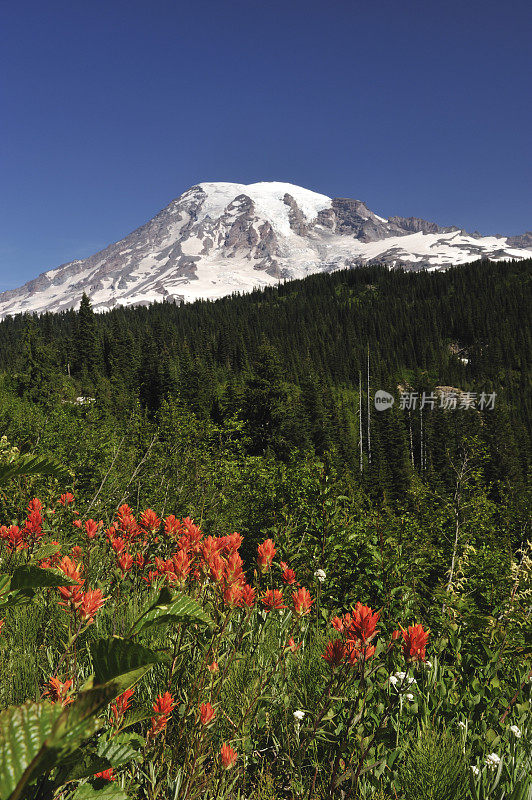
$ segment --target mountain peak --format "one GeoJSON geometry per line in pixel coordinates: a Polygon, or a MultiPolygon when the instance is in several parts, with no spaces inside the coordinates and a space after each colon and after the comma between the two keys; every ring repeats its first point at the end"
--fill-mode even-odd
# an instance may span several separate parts
{"type": "Polygon", "coordinates": [[[0,317],[23,312],[59,311],[78,306],[84,291],[90,297],[95,309],[103,311],[118,305],[137,305],[166,300],[178,302],[217,297],[319,272],[372,263],[384,263],[391,267],[439,269],[481,258],[500,259],[532,257],[530,234],[520,237],[484,237],[416,218],[392,217],[386,219],[375,214],[362,201],[349,198],[333,198],[290,183],[266,181],[254,183],[203,182],[191,187],[148,222],[121,240],[88,258],[74,261],[43,273],[20,288],[0,293],[0,317]]]}

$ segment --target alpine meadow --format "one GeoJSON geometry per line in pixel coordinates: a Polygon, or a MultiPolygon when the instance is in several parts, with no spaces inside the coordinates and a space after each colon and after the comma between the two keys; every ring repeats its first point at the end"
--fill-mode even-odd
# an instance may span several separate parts
{"type": "Polygon", "coordinates": [[[0,679],[1,795],[2,799],[281,798],[521,799],[530,797],[532,650],[532,545],[529,532],[531,261],[479,262],[438,272],[407,272],[375,266],[321,274],[242,295],[182,305],[166,303],[95,314],[85,294],[77,311],[8,317],[0,325],[2,526],[0,530],[0,679]],[[385,410],[375,406],[379,390],[395,399],[385,410]]]}

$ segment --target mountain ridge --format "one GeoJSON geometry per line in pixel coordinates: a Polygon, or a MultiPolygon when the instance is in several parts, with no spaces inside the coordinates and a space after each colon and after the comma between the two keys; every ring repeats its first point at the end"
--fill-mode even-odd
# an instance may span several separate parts
{"type": "Polygon", "coordinates": [[[408,269],[439,269],[485,257],[494,260],[532,257],[532,232],[512,237],[471,234],[456,226],[442,226],[417,217],[380,217],[362,201],[350,198],[334,198],[285,182],[263,182],[248,184],[205,182],[191,187],[140,227],[88,258],[71,261],[44,272],[20,287],[0,293],[0,318],[24,312],[62,311],[77,306],[84,292],[91,298],[95,310],[104,311],[119,305],[146,305],[155,301],[181,302],[219,297],[318,272],[377,263],[408,269]]]}

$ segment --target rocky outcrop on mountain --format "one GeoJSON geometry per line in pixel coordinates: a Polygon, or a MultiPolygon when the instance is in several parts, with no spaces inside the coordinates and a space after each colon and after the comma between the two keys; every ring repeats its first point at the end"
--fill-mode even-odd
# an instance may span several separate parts
{"type": "Polygon", "coordinates": [[[78,306],[83,292],[89,295],[95,309],[103,311],[118,305],[143,305],[157,301],[183,302],[201,298],[213,298],[319,272],[376,263],[415,270],[437,269],[478,259],[532,258],[532,233],[511,237],[471,235],[456,227],[445,227],[417,218],[393,217],[386,219],[372,212],[363,201],[347,198],[331,198],[291,184],[272,182],[255,184],[201,183],[185,192],[145,224],[124,238],[88,258],[71,262],[45,272],[19,289],[0,293],[0,317],[23,312],[59,311],[78,306]]]}
{"type": "Polygon", "coordinates": [[[532,250],[532,231],[528,231],[523,234],[518,236],[506,237],[506,243],[512,247],[523,248],[532,250]]]}
{"type": "Polygon", "coordinates": [[[413,217],[406,218],[396,216],[389,218],[388,222],[406,233],[416,233],[420,232],[428,234],[429,233],[447,233],[461,230],[455,226],[445,227],[440,226],[436,223],[427,221],[419,218],[413,217]]]}

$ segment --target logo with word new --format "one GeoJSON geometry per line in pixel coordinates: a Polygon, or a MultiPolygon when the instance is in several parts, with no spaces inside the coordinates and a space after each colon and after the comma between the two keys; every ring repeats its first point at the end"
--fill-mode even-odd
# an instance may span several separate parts
{"type": "Polygon", "coordinates": [[[394,403],[394,396],[383,390],[377,390],[374,397],[374,402],[376,410],[381,411],[385,410],[391,407],[394,403]]]}

